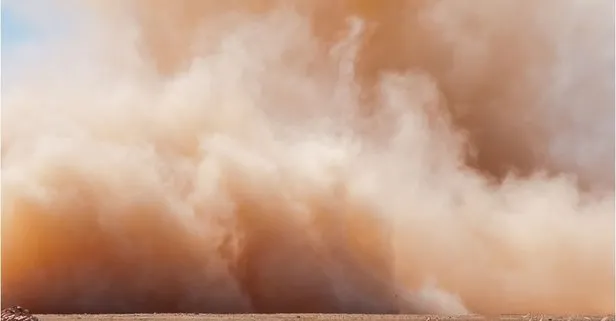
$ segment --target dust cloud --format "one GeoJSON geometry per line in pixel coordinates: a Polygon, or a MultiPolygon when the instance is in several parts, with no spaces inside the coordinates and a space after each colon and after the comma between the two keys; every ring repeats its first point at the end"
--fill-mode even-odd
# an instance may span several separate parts
{"type": "Polygon", "coordinates": [[[2,306],[23,305],[35,312],[353,312],[376,313],[610,313],[614,312],[614,2],[609,0],[438,0],[242,1],[194,0],[66,1],[40,9],[33,0],[12,3],[29,17],[61,17],[62,28],[50,21],[39,24],[48,36],[3,54],[2,131],[2,306]]]}

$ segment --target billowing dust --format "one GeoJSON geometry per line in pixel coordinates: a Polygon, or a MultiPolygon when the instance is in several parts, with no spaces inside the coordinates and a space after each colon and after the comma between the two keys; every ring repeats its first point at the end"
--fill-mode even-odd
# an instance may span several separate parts
{"type": "Polygon", "coordinates": [[[614,311],[614,2],[609,0],[408,0],[267,1],[173,0],[116,0],[85,2],[65,0],[53,10],[30,1],[13,1],[28,18],[48,17],[38,26],[47,33],[36,41],[3,53],[2,145],[2,306],[23,305],[35,312],[355,312],[378,313],[610,313],[614,311]]]}

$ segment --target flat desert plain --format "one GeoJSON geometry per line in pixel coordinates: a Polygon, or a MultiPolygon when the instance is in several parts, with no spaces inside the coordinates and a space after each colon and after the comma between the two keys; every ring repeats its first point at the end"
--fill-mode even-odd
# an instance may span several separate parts
{"type": "Polygon", "coordinates": [[[575,321],[579,320],[586,321],[615,321],[614,315],[610,316],[560,316],[538,315],[508,315],[487,317],[474,315],[460,316],[413,315],[385,315],[363,314],[125,314],[93,315],[83,314],[81,315],[36,315],[42,321],[61,321],[76,320],[99,321],[123,320],[154,321],[170,321],[174,320],[185,321],[214,321],[223,320],[246,321],[266,320],[277,321],[304,320],[339,320],[343,321],[362,320],[375,320],[386,321],[393,320],[428,321],[477,321],[492,320],[515,321],[575,321]]]}

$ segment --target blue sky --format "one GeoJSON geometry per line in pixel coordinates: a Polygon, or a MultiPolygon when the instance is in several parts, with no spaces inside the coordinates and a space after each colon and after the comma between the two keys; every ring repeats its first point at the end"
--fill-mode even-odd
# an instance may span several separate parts
{"type": "Polygon", "coordinates": [[[10,9],[2,5],[1,16],[1,26],[2,46],[9,46],[26,41],[31,38],[33,33],[28,26],[25,21],[24,21],[10,9]]]}

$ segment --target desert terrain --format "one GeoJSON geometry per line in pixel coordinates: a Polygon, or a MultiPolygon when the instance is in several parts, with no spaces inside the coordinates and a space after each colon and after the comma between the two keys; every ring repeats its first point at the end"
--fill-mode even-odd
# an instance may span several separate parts
{"type": "Polygon", "coordinates": [[[234,320],[241,321],[264,320],[278,321],[295,320],[342,320],[346,321],[357,320],[375,320],[388,321],[393,320],[428,321],[476,321],[491,320],[514,321],[573,321],[577,320],[592,321],[613,321],[615,316],[558,316],[536,315],[507,315],[495,317],[487,317],[475,315],[463,316],[412,315],[385,315],[363,314],[237,314],[233,315],[225,314],[131,314],[119,315],[110,314],[106,315],[36,315],[42,321],[82,320],[95,321],[118,320],[137,320],[142,321],[149,320],[156,321],[189,320],[207,321],[222,320],[234,320]]]}
{"type": "Polygon", "coordinates": [[[90,314],[68,315],[50,315],[37,315],[40,321],[71,320],[87,320],[95,321],[118,320],[136,320],[143,321],[147,320],[158,321],[185,320],[211,321],[218,320],[234,320],[241,321],[264,320],[278,321],[295,320],[342,320],[346,321],[357,320],[375,320],[388,321],[393,320],[430,321],[476,321],[491,320],[514,321],[573,321],[577,320],[592,321],[614,321],[614,316],[559,316],[537,315],[506,315],[495,317],[487,317],[475,315],[461,316],[449,316],[427,315],[394,315],[372,314],[121,314],[106,314],[96,315],[90,314]]]}

